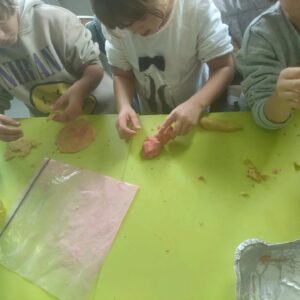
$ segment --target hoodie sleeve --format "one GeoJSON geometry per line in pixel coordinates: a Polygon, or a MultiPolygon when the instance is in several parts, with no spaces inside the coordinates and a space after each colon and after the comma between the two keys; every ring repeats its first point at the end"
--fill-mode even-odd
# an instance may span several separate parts
{"type": "Polygon", "coordinates": [[[49,8],[50,22],[50,31],[53,36],[54,46],[59,54],[60,52],[60,57],[66,69],[71,73],[80,76],[87,65],[98,64],[101,68],[99,45],[93,42],[90,31],[81,23],[78,17],[69,11],[62,8],[54,7],[55,6],[49,8]]]}
{"type": "Polygon", "coordinates": [[[13,98],[14,97],[10,94],[4,89],[0,87],[0,114],[4,114],[4,111],[10,108],[10,102],[13,98]]]}
{"type": "Polygon", "coordinates": [[[266,102],[272,94],[276,86],[278,75],[284,67],[278,59],[274,50],[274,46],[270,44],[268,40],[264,35],[263,29],[257,32],[250,27],[245,35],[242,46],[237,57],[237,69],[242,74],[243,80],[241,86],[246,99],[251,109],[253,117],[257,124],[266,129],[278,129],[284,126],[286,122],[280,123],[274,123],[267,119],[264,113],[264,106],[266,102]]]}
{"type": "Polygon", "coordinates": [[[99,57],[100,53],[98,44],[93,42],[92,37],[90,32],[77,18],[77,17],[73,19],[71,15],[66,25],[66,59],[67,65],[70,65],[75,72],[81,74],[83,70],[86,65],[97,64],[101,65],[99,57]]]}

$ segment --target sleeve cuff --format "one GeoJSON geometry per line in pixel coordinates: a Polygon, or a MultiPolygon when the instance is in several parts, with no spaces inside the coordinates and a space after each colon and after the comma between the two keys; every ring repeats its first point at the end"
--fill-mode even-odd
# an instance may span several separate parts
{"type": "Polygon", "coordinates": [[[284,127],[290,118],[291,116],[290,114],[289,118],[285,121],[280,123],[276,123],[271,121],[268,119],[267,118],[264,113],[264,106],[265,102],[262,102],[258,108],[257,109],[258,114],[254,114],[254,116],[256,120],[257,123],[264,128],[274,130],[276,130],[284,127]]]}

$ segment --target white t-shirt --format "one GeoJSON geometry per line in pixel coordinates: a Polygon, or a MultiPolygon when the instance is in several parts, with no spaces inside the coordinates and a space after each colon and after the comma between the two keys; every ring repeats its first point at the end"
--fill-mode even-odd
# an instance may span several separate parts
{"type": "Polygon", "coordinates": [[[106,48],[108,59],[110,64],[123,70],[132,70],[136,79],[136,86],[142,114],[163,113],[168,113],[177,106],[190,98],[204,83],[203,79],[205,63],[232,51],[231,39],[228,33],[228,26],[222,23],[220,13],[211,0],[174,0],[173,10],[168,21],[160,31],[145,37],[134,34],[127,30],[116,29],[111,33],[103,28],[106,36],[106,48]],[[149,67],[146,62],[150,63],[149,67]]]}

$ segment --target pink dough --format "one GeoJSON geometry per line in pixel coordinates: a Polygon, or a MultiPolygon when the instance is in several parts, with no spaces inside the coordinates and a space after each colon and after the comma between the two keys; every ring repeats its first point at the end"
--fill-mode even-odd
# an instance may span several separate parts
{"type": "Polygon", "coordinates": [[[94,127],[87,121],[83,119],[78,119],[64,126],[57,136],[56,143],[60,152],[65,153],[75,153],[80,151],[88,147],[96,138],[96,131],[94,127]]]}
{"type": "Polygon", "coordinates": [[[174,138],[173,132],[173,128],[169,127],[164,134],[157,134],[153,136],[147,137],[144,141],[142,148],[142,156],[145,158],[153,158],[159,155],[161,152],[165,144],[170,140],[174,138]]]}

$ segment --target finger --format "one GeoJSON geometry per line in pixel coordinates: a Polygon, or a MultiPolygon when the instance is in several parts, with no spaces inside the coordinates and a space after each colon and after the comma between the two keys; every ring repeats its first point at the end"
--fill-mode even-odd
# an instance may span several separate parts
{"type": "Polygon", "coordinates": [[[287,79],[293,79],[300,78],[300,68],[298,67],[291,67],[284,69],[281,73],[283,77],[287,79]]]}
{"type": "Polygon", "coordinates": [[[120,138],[124,139],[128,139],[133,136],[136,132],[136,130],[134,129],[129,128],[127,122],[125,118],[120,117],[117,121],[116,123],[116,127],[120,138]]]}
{"type": "Polygon", "coordinates": [[[54,115],[52,119],[55,121],[62,122],[69,122],[75,119],[80,113],[76,112],[76,110],[72,111],[74,110],[67,111],[67,110],[62,113],[58,113],[54,115]]]}
{"type": "Polygon", "coordinates": [[[1,125],[0,126],[0,132],[5,135],[21,135],[23,134],[21,129],[20,128],[4,126],[3,124],[1,125]]]}
{"type": "Polygon", "coordinates": [[[120,138],[125,140],[129,139],[134,135],[136,134],[136,131],[127,127],[125,127],[117,126],[118,133],[120,138]]]}
{"type": "Polygon", "coordinates": [[[134,114],[130,116],[130,121],[133,127],[133,129],[137,130],[141,129],[140,123],[138,118],[136,114],[134,114]]]}
{"type": "Polygon", "coordinates": [[[300,90],[300,79],[286,79],[282,81],[280,85],[283,88],[288,91],[293,91],[300,90]]]}
{"type": "Polygon", "coordinates": [[[57,111],[54,111],[50,112],[47,118],[47,121],[51,121],[54,120],[55,116],[59,114],[61,112],[57,111]]]}
{"type": "Polygon", "coordinates": [[[57,111],[65,108],[67,104],[68,99],[67,95],[63,95],[57,99],[53,104],[51,107],[52,112],[53,111],[57,111]]]}
{"type": "Polygon", "coordinates": [[[127,140],[133,137],[136,133],[136,132],[130,129],[123,129],[119,131],[119,135],[121,139],[123,139],[127,140]]]}
{"type": "Polygon", "coordinates": [[[66,122],[65,117],[65,116],[60,113],[57,113],[52,116],[51,120],[59,122],[66,122]]]}
{"type": "Polygon", "coordinates": [[[296,103],[300,103],[300,99],[296,98],[291,98],[287,100],[289,101],[288,102],[295,103],[298,104],[296,103]]]}
{"type": "Polygon", "coordinates": [[[65,110],[64,112],[58,113],[53,116],[53,120],[61,122],[68,122],[74,120],[81,112],[82,111],[81,106],[76,103],[72,103],[72,101],[65,110]]]}
{"type": "Polygon", "coordinates": [[[170,114],[161,125],[158,131],[159,136],[160,135],[163,135],[169,126],[170,127],[176,120],[176,118],[174,114],[170,114]]]}
{"type": "Polygon", "coordinates": [[[291,108],[296,109],[298,109],[299,111],[300,107],[300,101],[295,102],[295,101],[292,102],[291,100],[290,104],[291,108]]]}
{"type": "Polygon", "coordinates": [[[174,136],[182,135],[179,133],[181,133],[182,127],[182,123],[178,121],[173,125],[174,130],[173,131],[174,136]]]}
{"type": "Polygon", "coordinates": [[[292,91],[286,91],[285,92],[284,91],[282,95],[285,99],[289,100],[290,99],[295,99],[300,97],[300,93],[299,93],[292,91]]]}
{"type": "Polygon", "coordinates": [[[0,123],[1,123],[5,125],[13,126],[15,127],[20,126],[20,122],[17,121],[13,119],[8,117],[9,116],[4,115],[0,115],[0,123]]]}
{"type": "Polygon", "coordinates": [[[23,134],[22,130],[18,128],[8,127],[2,125],[1,127],[0,125],[0,136],[1,140],[8,141],[16,140],[22,137],[23,135],[23,134]]]}

